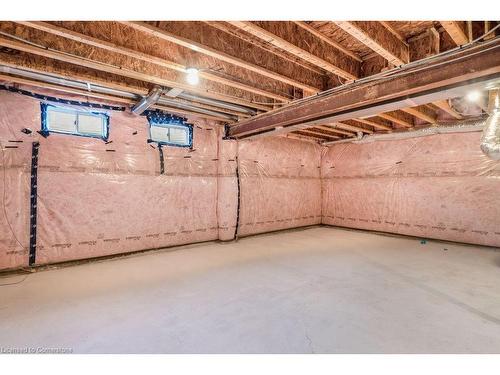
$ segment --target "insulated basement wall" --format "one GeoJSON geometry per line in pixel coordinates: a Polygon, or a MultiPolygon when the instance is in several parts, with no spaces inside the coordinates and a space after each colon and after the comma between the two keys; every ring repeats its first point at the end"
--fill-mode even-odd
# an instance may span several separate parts
{"type": "Polygon", "coordinates": [[[0,179],[0,269],[27,267],[30,232],[30,183],[32,142],[39,142],[37,238],[36,265],[46,264],[212,240],[233,240],[239,222],[238,236],[320,223],[320,147],[299,141],[284,139],[237,142],[222,139],[222,127],[207,121],[191,118],[187,120],[194,125],[193,149],[163,146],[164,174],[160,174],[160,156],[156,144],[146,144],[149,126],[145,117],[117,111],[106,111],[110,116],[110,136],[107,144],[101,140],[68,135],[52,134],[45,139],[35,132],[40,129],[40,100],[0,90],[0,139],[2,152],[0,179]],[[33,132],[28,135],[20,131],[29,127],[33,132]],[[242,199],[238,216],[238,190],[242,199]]]}
{"type": "Polygon", "coordinates": [[[500,246],[500,163],[489,159],[479,150],[481,132],[433,135],[417,138],[354,144],[340,144],[329,147],[322,158],[323,194],[323,224],[387,232],[483,245],[500,246]]]}

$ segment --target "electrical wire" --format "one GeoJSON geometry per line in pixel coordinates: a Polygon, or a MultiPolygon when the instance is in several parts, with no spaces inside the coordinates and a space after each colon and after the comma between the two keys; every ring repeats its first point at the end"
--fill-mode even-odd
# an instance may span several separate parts
{"type": "Polygon", "coordinates": [[[26,275],[22,279],[17,281],[8,283],[4,283],[0,284],[0,287],[4,286],[8,286],[15,285],[19,284],[25,281],[30,275],[30,273],[26,275]]]}

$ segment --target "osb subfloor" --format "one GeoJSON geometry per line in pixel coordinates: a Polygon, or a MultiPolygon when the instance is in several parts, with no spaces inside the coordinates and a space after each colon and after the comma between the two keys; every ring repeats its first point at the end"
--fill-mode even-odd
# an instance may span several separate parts
{"type": "MultiPolygon", "coordinates": [[[[476,353],[500,353],[500,252],[490,249],[428,241],[422,245],[418,239],[387,236],[325,227],[269,234],[241,239],[236,243],[209,243],[184,247],[177,251],[164,251],[34,273],[19,284],[0,287],[0,348],[72,348],[73,352],[122,353],[476,353]]],[[[0,279],[1,284],[20,280],[23,276],[16,275],[0,279]]]]}

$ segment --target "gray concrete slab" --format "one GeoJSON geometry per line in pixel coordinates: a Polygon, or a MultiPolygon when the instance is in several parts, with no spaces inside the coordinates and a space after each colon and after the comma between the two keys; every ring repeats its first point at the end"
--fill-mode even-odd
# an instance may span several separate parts
{"type": "MultiPolygon", "coordinates": [[[[388,236],[324,227],[268,234],[241,239],[235,243],[208,243],[183,247],[177,251],[161,251],[35,273],[19,284],[0,287],[0,348],[48,347],[72,348],[75,353],[500,353],[500,252],[485,248],[430,241],[422,245],[418,239],[388,236]]],[[[1,285],[24,277],[18,275],[0,279],[1,285]]]]}

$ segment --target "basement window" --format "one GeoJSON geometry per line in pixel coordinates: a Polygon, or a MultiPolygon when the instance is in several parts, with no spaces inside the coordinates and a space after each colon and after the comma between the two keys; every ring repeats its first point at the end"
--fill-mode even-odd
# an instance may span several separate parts
{"type": "Polygon", "coordinates": [[[150,126],[150,142],[154,142],[162,145],[166,145],[182,147],[192,147],[193,129],[192,124],[187,124],[180,118],[169,116],[148,115],[148,119],[150,126]]]}
{"type": "Polygon", "coordinates": [[[53,133],[57,133],[75,135],[79,136],[97,138],[107,141],[109,132],[109,116],[104,113],[84,111],[80,111],[72,108],[60,107],[42,103],[42,132],[46,134],[53,133]]]}

